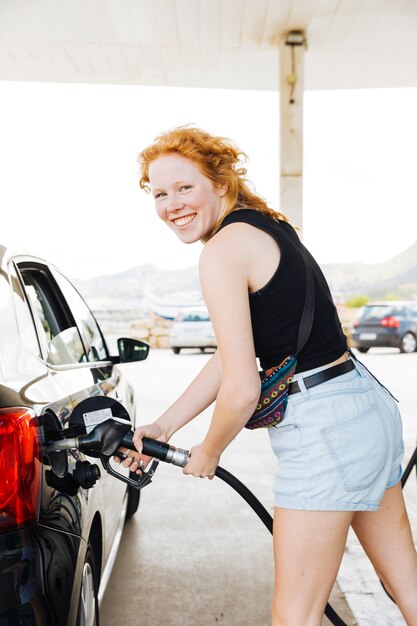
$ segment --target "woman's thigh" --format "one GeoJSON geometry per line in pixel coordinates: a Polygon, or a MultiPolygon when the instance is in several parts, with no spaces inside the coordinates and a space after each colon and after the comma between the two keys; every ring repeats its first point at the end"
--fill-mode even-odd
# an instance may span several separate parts
{"type": "Polygon", "coordinates": [[[303,511],[277,508],[274,517],[274,536],[275,578],[274,606],[281,616],[293,616],[294,622],[307,624],[312,617],[316,619],[322,614],[338,571],[345,547],[349,527],[354,513],[350,511],[303,511]]]}
{"type": "Polygon", "coordinates": [[[415,596],[417,593],[417,556],[400,482],[386,490],[379,509],[375,512],[356,512],[352,521],[352,527],[360,542],[377,572],[390,587],[404,589],[411,585],[415,596]]]}

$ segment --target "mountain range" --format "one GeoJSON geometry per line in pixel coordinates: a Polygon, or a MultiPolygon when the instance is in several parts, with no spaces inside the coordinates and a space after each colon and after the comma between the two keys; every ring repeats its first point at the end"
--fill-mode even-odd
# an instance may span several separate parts
{"type": "Polygon", "coordinates": [[[179,270],[165,270],[149,264],[138,266],[117,274],[98,277],[86,280],[74,279],[73,282],[93,310],[141,309],[145,306],[150,294],[156,297],[163,297],[180,294],[184,294],[184,298],[188,298],[187,294],[193,294],[194,298],[200,294],[200,288],[198,270],[197,265],[179,270]]]}
{"type": "MultiPolygon", "coordinates": [[[[183,294],[186,299],[188,294],[198,295],[200,290],[197,266],[179,270],[164,270],[152,265],[142,265],[114,275],[101,276],[87,280],[77,279],[73,281],[93,310],[113,310],[142,308],[149,294],[166,297],[183,294]]],[[[321,266],[332,290],[348,298],[360,295],[366,295],[373,299],[386,297],[409,298],[417,296],[417,241],[401,253],[382,263],[370,264],[359,262],[325,264],[321,266]]]]}
{"type": "Polygon", "coordinates": [[[322,269],[333,291],[339,291],[347,297],[355,296],[361,294],[366,295],[374,299],[387,297],[410,298],[417,296],[417,241],[402,252],[382,263],[368,264],[359,262],[328,264],[322,265],[322,269]]]}

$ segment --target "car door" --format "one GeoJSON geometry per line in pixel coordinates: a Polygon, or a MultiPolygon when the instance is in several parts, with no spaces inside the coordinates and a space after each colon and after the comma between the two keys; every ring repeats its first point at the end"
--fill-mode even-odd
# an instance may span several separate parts
{"type": "MultiPolygon", "coordinates": [[[[19,395],[21,406],[31,406],[37,414],[40,423],[46,420],[56,430],[63,428],[67,423],[73,408],[73,401],[61,383],[59,373],[49,370],[45,350],[42,345],[38,317],[33,312],[33,307],[30,302],[30,289],[26,290],[22,277],[14,260],[9,260],[7,267],[13,305],[9,318],[2,318],[3,353],[8,359],[6,379],[2,382],[19,395]],[[17,326],[17,336],[13,335],[12,324],[17,326]],[[9,322],[10,328],[4,326],[9,322]],[[10,349],[6,348],[9,341],[10,349]]],[[[49,468],[43,465],[44,486],[42,490],[42,501],[41,514],[44,518],[43,522],[75,534],[81,534],[81,521],[83,514],[74,514],[71,520],[67,516],[49,514],[50,506],[56,490],[53,486],[48,484],[49,468]]],[[[73,470],[74,460],[70,454],[66,453],[55,460],[58,473],[63,474],[65,468],[73,470]]],[[[80,499],[80,504],[70,507],[75,511],[76,507],[84,509],[84,500],[80,499]]],[[[56,500],[53,505],[55,509],[59,504],[56,500]]],[[[32,299],[36,296],[32,293],[32,299]]]]}
{"type": "Polygon", "coordinates": [[[1,325],[0,330],[0,405],[2,409],[3,425],[0,457],[3,485],[1,544],[1,610],[7,623],[31,623],[32,607],[36,607],[36,614],[43,623],[65,623],[69,611],[79,552],[84,543],[81,538],[83,521],[88,513],[88,491],[80,489],[77,495],[61,488],[72,472],[71,456],[64,452],[54,459],[55,475],[47,458],[41,453],[44,449],[41,425],[49,421],[56,430],[66,423],[72,410],[72,401],[59,384],[57,378],[49,369],[40,345],[36,324],[18,271],[14,263],[4,254],[1,265],[0,288],[1,325]],[[18,566],[13,574],[14,566],[10,568],[10,550],[12,546],[18,566]],[[44,599],[49,610],[44,615],[44,599]],[[32,597],[30,604],[25,598],[32,597]]]}
{"type": "MultiPolygon", "coordinates": [[[[104,395],[118,399],[125,405],[125,397],[119,398],[119,392],[121,385],[119,371],[109,360],[109,353],[103,336],[99,326],[93,314],[81,296],[72,284],[57,268],[50,266],[50,271],[58,286],[72,315],[81,338],[89,368],[83,370],[90,373],[90,379],[85,381],[86,386],[73,389],[69,392],[75,406],[84,399],[96,395],[104,395]]],[[[123,499],[126,489],[124,484],[114,479],[103,470],[100,483],[106,499],[103,503],[106,512],[104,517],[104,532],[106,540],[104,545],[105,559],[111,547],[114,535],[119,523],[123,499]]]]}
{"type": "MultiPolygon", "coordinates": [[[[85,398],[97,395],[105,395],[116,396],[119,377],[110,360],[105,342],[91,312],[71,283],[55,268],[40,260],[33,259],[16,262],[34,317],[42,349],[43,357],[55,382],[71,400],[72,408],[85,398]]],[[[101,479],[90,495],[90,508],[101,510],[104,538],[105,560],[119,521],[123,498],[126,490],[124,485],[109,476],[103,469],[101,479]]],[[[88,532],[92,517],[86,516],[83,531],[84,536],[88,532]]],[[[70,466],[75,463],[74,456],[68,455],[70,466]]]]}

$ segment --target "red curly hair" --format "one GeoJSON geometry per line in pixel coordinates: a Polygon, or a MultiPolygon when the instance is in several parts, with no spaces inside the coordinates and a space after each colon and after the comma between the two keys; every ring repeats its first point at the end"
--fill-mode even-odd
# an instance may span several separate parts
{"type": "Polygon", "coordinates": [[[242,164],[247,160],[247,155],[236,147],[228,138],[214,136],[198,128],[190,127],[179,127],[158,136],[152,144],[139,153],[138,158],[141,175],[139,181],[140,187],[149,193],[149,169],[150,163],[162,155],[174,153],[191,160],[199,169],[204,176],[210,180],[214,187],[228,187],[225,197],[226,203],[226,210],[208,235],[206,241],[210,239],[217,231],[226,215],[239,208],[251,208],[268,215],[273,218],[289,222],[288,218],[280,212],[273,211],[260,196],[250,190],[245,177],[247,170],[242,164]]]}

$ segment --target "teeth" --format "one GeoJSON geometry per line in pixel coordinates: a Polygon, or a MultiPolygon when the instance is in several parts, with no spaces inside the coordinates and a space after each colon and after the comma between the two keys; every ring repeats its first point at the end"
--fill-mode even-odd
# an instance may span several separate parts
{"type": "Polygon", "coordinates": [[[195,213],[194,215],[191,215],[179,218],[174,220],[175,225],[180,226],[186,225],[187,224],[192,221],[195,217],[195,213]]]}

